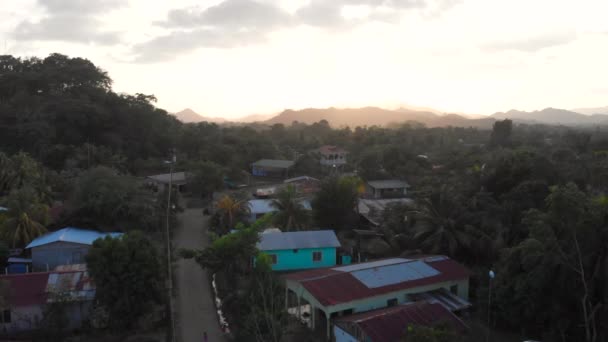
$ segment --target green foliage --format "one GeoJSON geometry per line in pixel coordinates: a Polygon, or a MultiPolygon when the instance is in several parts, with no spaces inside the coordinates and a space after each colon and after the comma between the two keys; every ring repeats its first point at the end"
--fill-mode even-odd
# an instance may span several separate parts
{"type": "Polygon", "coordinates": [[[283,231],[300,230],[307,226],[309,219],[308,211],[303,206],[294,186],[292,185],[288,185],[277,193],[276,198],[271,202],[271,206],[279,211],[274,216],[275,222],[283,231]]]}
{"type": "Polygon", "coordinates": [[[331,177],[323,181],[320,191],[316,195],[312,202],[313,214],[315,221],[319,227],[334,229],[351,229],[355,227],[358,218],[355,212],[358,199],[357,183],[353,179],[347,178],[343,179],[336,177],[331,177]]]}
{"type": "Polygon", "coordinates": [[[143,189],[136,178],[119,174],[115,171],[106,167],[96,167],[82,174],[77,181],[70,200],[71,216],[75,224],[107,230],[144,230],[148,231],[158,229],[160,211],[149,193],[143,189]]]}
{"type": "Polygon", "coordinates": [[[157,249],[142,232],[130,232],[119,238],[108,237],[96,240],[86,256],[87,267],[96,284],[96,298],[102,306],[106,308],[109,314],[109,324],[113,329],[120,330],[130,329],[136,326],[139,318],[150,310],[153,305],[162,301],[162,282],[160,261],[157,249]]]}
{"type": "Polygon", "coordinates": [[[408,326],[404,337],[402,340],[405,342],[453,342],[462,341],[462,337],[447,325],[441,325],[429,327],[430,326],[411,325],[408,326]]]}
{"type": "Polygon", "coordinates": [[[9,208],[5,215],[7,216],[1,221],[0,233],[3,239],[7,242],[14,248],[23,247],[40,235],[46,233],[46,225],[50,223],[49,207],[41,201],[38,193],[32,188],[28,186],[18,189],[12,190],[4,202],[5,206],[9,208]]]}
{"type": "Polygon", "coordinates": [[[285,332],[287,323],[287,313],[285,310],[284,288],[276,275],[271,270],[269,257],[260,254],[256,260],[256,267],[251,276],[252,281],[250,287],[242,299],[246,304],[243,309],[244,310],[242,329],[239,333],[238,340],[249,341],[264,342],[268,341],[277,342],[281,341],[285,332]]]}
{"type": "Polygon", "coordinates": [[[512,120],[506,119],[504,120],[495,122],[493,126],[492,132],[490,140],[490,144],[493,146],[501,146],[505,147],[511,145],[511,138],[513,126],[512,120]]]}
{"type": "Polygon", "coordinates": [[[68,312],[68,306],[71,305],[69,294],[59,293],[50,293],[48,302],[44,308],[39,326],[41,330],[41,338],[38,340],[53,342],[59,342],[64,341],[68,332],[69,323],[68,312]]]}
{"type": "Polygon", "coordinates": [[[220,190],[223,186],[223,180],[224,178],[221,166],[216,163],[207,161],[192,164],[188,169],[193,175],[193,176],[189,183],[190,190],[195,194],[201,197],[208,197],[215,191],[220,190]]]}

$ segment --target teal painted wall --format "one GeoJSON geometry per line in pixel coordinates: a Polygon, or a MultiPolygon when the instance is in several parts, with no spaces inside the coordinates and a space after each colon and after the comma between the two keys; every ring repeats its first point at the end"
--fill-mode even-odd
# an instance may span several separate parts
{"type": "Polygon", "coordinates": [[[296,253],[293,249],[285,250],[279,250],[265,251],[263,252],[269,255],[276,255],[277,259],[277,263],[271,266],[274,271],[281,271],[298,270],[316,268],[335,266],[336,264],[336,247],[327,247],[322,248],[298,249],[296,253]],[[321,261],[313,262],[313,252],[317,252],[319,250],[322,254],[321,261]]]}

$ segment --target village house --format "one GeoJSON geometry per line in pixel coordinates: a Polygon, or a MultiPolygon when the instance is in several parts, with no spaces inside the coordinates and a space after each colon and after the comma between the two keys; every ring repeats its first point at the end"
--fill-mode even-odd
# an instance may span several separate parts
{"type": "Polygon", "coordinates": [[[298,194],[303,195],[307,195],[315,193],[320,190],[320,185],[321,181],[315,178],[307,176],[298,177],[287,179],[282,182],[287,186],[294,186],[298,194]]]}
{"type": "Polygon", "coordinates": [[[346,157],[348,153],[346,150],[337,146],[329,145],[325,145],[321,147],[317,150],[319,157],[321,166],[334,167],[339,167],[345,165],[347,161],[346,157]]]}
{"type": "Polygon", "coordinates": [[[382,198],[394,198],[405,197],[407,194],[407,188],[409,188],[409,184],[407,182],[400,180],[376,180],[372,181],[367,181],[367,193],[372,197],[377,199],[382,198]]]}
{"type": "Polygon", "coordinates": [[[152,188],[157,191],[161,189],[165,189],[171,183],[173,188],[179,190],[177,191],[182,192],[186,190],[186,185],[188,184],[188,180],[191,176],[191,174],[184,172],[175,172],[171,173],[154,175],[146,177],[146,184],[152,188]]]}
{"type": "Polygon", "coordinates": [[[260,240],[256,247],[270,257],[273,271],[290,271],[335,266],[337,257],[337,248],[341,246],[333,230],[321,230],[317,231],[275,232],[265,232],[260,235],[260,240]]]}
{"type": "Polygon", "coordinates": [[[381,342],[408,341],[407,336],[408,327],[417,326],[433,326],[439,324],[445,324],[457,332],[463,332],[468,328],[458,317],[442,304],[435,302],[419,301],[386,308],[338,318],[334,321],[333,333],[336,342],[381,342]]]}
{"type": "Polygon", "coordinates": [[[285,275],[286,287],[286,305],[289,312],[289,305],[295,302],[297,310],[296,314],[299,318],[305,306],[310,313],[310,328],[325,330],[328,341],[331,336],[331,320],[344,316],[389,307],[421,300],[434,300],[448,307],[452,311],[457,311],[469,307],[468,298],[470,272],[464,266],[445,256],[429,256],[416,258],[395,258],[350,265],[297,272],[285,275]]]}
{"type": "Polygon", "coordinates": [[[280,160],[262,159],[251,164],[252,172],[252,176],[271,177],[275,177],[279,178],[284,177],[288,177],[290,169],[294,166],[295,162],[288,160],[280,160]]]}
{"type": "Polygon", "coordinates": [[[1,305],[0,330],[2,334],[7,335],[15,333],[34,330],[38,328],[46,307],[56,301],[61,300],[66,310],[67,325],[66,329],[71,330],[80,328],[89,317],[95,295],[95,286],[88,274],[84,264],[59,267],[56,271],[48,272],[17,274],[0,276],[0,289],[2,298],[1,305]]]}
{"type": "Polygon", "coordinates": [[[34,271],[47,271],[52,270],[56,267],[62,265],[79,264],[84,262],[84,258],[94,241],[107,236],[118,237],[123,233],[104,233],[96,231],[71,227],[67,227],[57,231],[46,234],[35,239],[26,246],[27,250],[31,251],[31,257],[32,267],[34,271]]]}

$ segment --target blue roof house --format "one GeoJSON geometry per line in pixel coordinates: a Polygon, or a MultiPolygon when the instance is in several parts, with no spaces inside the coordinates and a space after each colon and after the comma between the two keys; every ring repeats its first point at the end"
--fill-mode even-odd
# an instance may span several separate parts
{"type": "Polygon", "coordinates": [[[32,269],[35,271],[47,271],[55,269],[56,266],[84,263],[84,258],[94,241],[99,238],[103,238],[107,236],[118,237],[123,233],[104,233],[96,231],[71,227],[67,227],[57,231],[46,234],[35,239],[25,247],[31,251],[32,269]]]}
{"type": "Polygon", "coordinates": [[[262,233],[256,248],[270,256],[272,264],[273,271],[290,271],[335,266],[336,262],[337,249],[340,244],[333,230],[321,230],[319,231],[275,232],[262,233]]]}

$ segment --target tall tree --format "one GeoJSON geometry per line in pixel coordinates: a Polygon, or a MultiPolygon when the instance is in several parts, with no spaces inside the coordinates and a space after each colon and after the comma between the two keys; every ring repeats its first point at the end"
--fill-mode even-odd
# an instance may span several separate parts
{"type": "Polygon", "coordinates": [[[237,218],[241,216],[250,212],[250,208],[247,199],[243,198],[234,197],[234,196],[225,195],[216,203],[216,207],[220,213],[222,224],[225,229],[229,229],[233,228],[236,222],[237,218]]]}
{"type": "Polygon", "coordinates": [[[492,134],[491,133],[490,144],[493,146],[500,146],[505,147],[511,145],[511,141],[512,129],[513,125],[512,120],[508,119],[503,120],[495,122],[493,125],[492,134]]]}
{"type": "Polygon", "coordinates": [[[279,191],[276,197],[276,199],[272,200],[271,205],[279,211],[274,216],[275,222],[283,229],[287,231],[298,230],[304,227],[308,220],[308,213],[302,204],[293,185],[289,185],[280,191],[279,191]]]}
{"type": "Polygon", "coordinates": [[[331,177],[323,181],[320,191],[316,195],[312,203],[314,219],[319,226],[324,228],[341,229],[353,228],[356,224],[358,218],[356,214],[356,210],[358,195],[356,184],[349,179],[343,179],[336,177],[331,177]]]}
{"type": "Polygon", "coordinates": [[[131,176],[121,175],[114,170],[106,167],[96,167],[83,173],[77,180],[69,202],[71,211],[71,222],[105,230],[131,230],[136,229],[153,230],[158,228],[159,212],[152,196],[141,187],[137,179],[131,176]]]}
{"type": "Polygon", "coordinates": [[[14,248],[19,247],[23,247],[37,237],[43,234],[47,231],[45,227],[50,222],[49,208],[46,204],[42,203],[36,191],[29,187],[13,190],[6,199],[6,204],[8,210],[2,224],[2,234],[4,239],[14,248]]]}
{"type": "Polygon", "coordinates": [[[160,303],[162,298],[162,288],[161,267],[157,249],[150,240],[140,232],[134,231],[126,234],[119,238],[106,237],[95,241],[86,257],[87,266],[90,274],[96,284],[96,298],[106,309],[109,313],[109,323],[112,328],[122,330],[135,327],[138,319],[152,308],[154,304],[160,303]]]}

